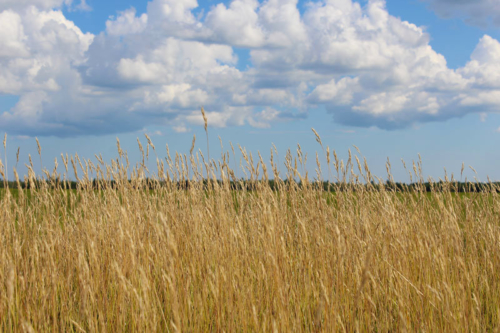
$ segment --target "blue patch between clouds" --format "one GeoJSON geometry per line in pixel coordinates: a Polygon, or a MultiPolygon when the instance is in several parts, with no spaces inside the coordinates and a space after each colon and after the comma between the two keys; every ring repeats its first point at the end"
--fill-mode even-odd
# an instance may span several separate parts
{"type": "Polygon", "coordinates": [[[241,71],[245,71],[247,69],[252,66],[251,60],[250,51],[249,49],[233,47],[233,52],[237,55],[238,59],[238,62],[235,67],[239,70],[241,71]]]}
{"type": "Polygon", "coordinates": [[[18,102],[20,98],[20,96],[14,95],[6,95],[0,94],[0,111],[3,112],[8,111],[15,106],[18,102]]]}

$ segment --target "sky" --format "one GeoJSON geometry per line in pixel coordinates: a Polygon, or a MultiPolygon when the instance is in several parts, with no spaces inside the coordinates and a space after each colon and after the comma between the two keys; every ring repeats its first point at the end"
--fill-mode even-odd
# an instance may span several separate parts
{"type": "Polygon", "coordinates": [[[298,143],[309,156],[308,171],[314,176],[316,152],[323,153],[310,128],[319,132],[323,143],[345,160],[349,149],[359,148],[374,174],[384,179],[388,157],[396,180],[410,181],[400,159],[409,164],[421,156],[424,174],[436,180],[444,178],[445,170],[459,179],[462,163],[467,167],[463,176],[500,181],[500,3],[496,0],[334,0],[312,1],[282,0],[151,0],[0,0],[0,133],[8,133],[7,150],[0,154],[12,180],[12,166],[25,175],[28,155],[37,156],[36,136],[42,145],[42,162],[35,163],[37,172],[43,167],[51,170],[61,153],[90,158],[99,153],[108,161],[117,156],[116,137],[134,164],[139,161],[138,137],[145,145],[145,133],[151,137],[161,157],[166,155],[165,144],[173,151],[189,153],[193,136],[197,136],[196,147],[206,154],[206,141],[200,109],[202,105],[207,113],[212,158],[221,152],[219,136],[226,151],[230,142],[267,159],[274,143],[283,160],[287,149],[295,153],[298,143]],[[15,160],[19,148],[20,160],[15,160]]]}

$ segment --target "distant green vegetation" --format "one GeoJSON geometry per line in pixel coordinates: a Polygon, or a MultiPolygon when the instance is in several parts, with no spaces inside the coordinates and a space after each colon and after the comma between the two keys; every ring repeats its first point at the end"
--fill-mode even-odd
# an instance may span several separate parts
{"type": "MultiPolygon", "coordinates": [[[[392,190],[398,192],[425,192],[442,191],[466,193],[482,192],[486,191],[500,193],[500,182],[483,183],[479,182],[448,182],[440,181],[433,183],[427,182],[410,184],[398,182],[388,182],[381,184],[372,183],[368,185],[364,184],[343,184],[339,182],[335,183],[324,181],[322,182],[314,182],[313,186],[321,188],[325,191],[330,192],[344,191],[349,190],[354,191],[369,187],[375,189],[379,189],[392,190]]],[[[244,189],[251,190],[259,183],[266,182],[271,189],[276,190],[277,188],[275,180],[263,181],[265,180],[251,181],[242,179],[238,181],[228,181],[231,189],[238,190],[244,189]]],[[[58,180],[54,181],[38,180],[34,183],[38,188],[43,183],[50,187],[60,187],[75,190],[83,184],[75,181],[64,181],[58,180]]],[[[94,189],[105,188],[116,188],[116,181],[95,180],[90,182],[85,182],[85,187],[94,189]]],[[[32,186],[23,181],[18,183],[11,181],[8,182],[0,181],[0,189],[7,187],[11,189],[17,189],[19,188],[28,189],[32,186]]],[[[166,183],[152,179],[145,179],[142,185],[145,188],[153,189],[156,186],[166,183]]],[[[191,181],[179,181],[174,183],[177,188],[184,189],[189,188],[191,181]]],[[[205,181],[203,182],[208,187],[213,181],[205,181]]],[[[297,182],[297,186],[302,187],[301,182],[297,182]]],[[[282,181],[286,184],[289,180],[282,181]]]]}

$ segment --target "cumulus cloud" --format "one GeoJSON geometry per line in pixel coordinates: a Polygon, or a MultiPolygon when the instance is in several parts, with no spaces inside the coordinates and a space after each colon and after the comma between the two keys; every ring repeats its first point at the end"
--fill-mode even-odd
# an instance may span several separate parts
{"type": "Polygon", "coordinates": [[[484,27],[491,25],[500,26],[500,3],[496,0],[420,0],[429,3],[430,8],[434,10],[439,15],[446,18],[457,17],[464,19],[467,23],[484,27]]]}
{"type": "Polygon", "coordinates": [[[0,39],[2,42],[2,47],[0,50],[0,57],[9,57],[13,58],[18,57],[24,57],[29,54],[24,42],[27,38],[25,34],[20,15],[10,10],[7,10],[0,13],[0,39]]]}
{"type": "Polygon", "coordinates": [[[86,2],[86,0],[75,1],[73,0],[2,0],[0,3],[0,11],[9,9],[14,10],[21,10],[28,7],[33,6],[45,10],[51,9],[58,8],[65,6],[70,10],[77,10],[88,11],[92,9],[86,2]]]}
{"type": "Polygon", "coordinates": [[[479,42],[471,56],[471,60],[463,68],[459,69],[459,73],[465,78],[470,80],[474,85],[475,87],[480,88],[491,89],[500,88],[500,42],[486,35],[479,42]]]}
{"type": "Polygon", "coordinates": [[[208,14],[205,22],[207,27],[212,30],[215,40],[223,42],[227,42],[233,45],[244,47],[254,47],[262,45],[264,41],[264,33],[258,25],[258,15],[256,11],[259,5],[258,0],[234,0],[227,9],[223,3],[219,4],[211,11],[208,14]],[[226,28],[231,26],[231,29],[226,28]]]}
{"type": "Polygon", "coordinates": [[[330,112],[336,122],[354,126],[376,126],[387,129],[401,128],[428,121],[441,121],[471,113],[486,114],[499,111],[500,102],[500,43],[487,35],[479,41],[468,63],[456,70],[447,67],[446,59],[429,45],[429,36],[423,28],[389,15],[383,0],[370,0],[363,6],[353,0],[325,0],[308,3],[302,15],[297,7],[297,0],[234,0],[228,4],[216,4],[203,16],[193,14],[198,5],[197,0],[151,0],[146,13],[138,13],[133,7],[106,21],[106,30],[96,36],[83,32],[60,11],[61,6],[75,6],[70,0],[16,0],[16,4],[3,1],[0,15],[0,93],[21,96],[16,106],[0,115],[0,128],[21,135],[69,135],[103,134],[140,130],[150,125],[165,125],[178,132],[188,131],[190,125],[203,125],[198,108],[204,105],[211,127],[248,125],[259,128],[270,127],[274,122],[291,121],[305,117],[309,109],[321,106],[330,112]],[[234,48],[244,48],[250,53],[250,62],[244,70],[234,48]]]}
{"type": "Polygon", "coordinates": [[[168,38],[162,44],[147,52],[142,52],[136,55],[133,59],[129,58],[121,58],[117,66],[118,74],[122,78],[140,84],[157,84],[175,82],[184,82],[188,79],[198,76],[203,76],[210,71],[214,71],[224,63],[234,64],[236,60],[231,47],[225,45],[209,44],[205,44],[193,41],[184,41],[172,38],[168,38]]]}
{"type": "Polygon", "coordinates": [[[136,34],[144,31],[146,27],[148,20],[148,15],[144,13],[138,17],[136,14],[137,13],[135,8],[131,8],[127,10],[120,13],[118,17],[114,20],[108,20],[106,23],[106,31],[108,35],[115,36],[127,35],[132,34],[136,34]]]}
{"type": "Polygon", "coordinates": [[[43,9],[51,9],[60,7],[63,5],[71,5],[72,1],[70,0],[4,0],[0,2],[0,10],[9,10],[7,9],[16,10],[26,8],[30,6],[34,6],[43,9]]]}
{"type": "Polygon", "coordinates": [[[45,127],[53,129],[55,134],[62,125],[52,123],[45,120],[55,113],[54,104],[59,98],[79,81],[79,76],[75,67],[84,63],[86,51],[93,40],[93,35],[84,33],[72,22],[67,20],[59,10],[42,10],[34,6],[30,6],[17,13],[11,9],[0,12],[0,43],[2,47],[0,53],[0,93],[18,95],[20,99],[16,106],[11,110],[0,115],[0,122],[5,129],[15,131],[21,134],[30,134],[34,131],[45,127]]]}

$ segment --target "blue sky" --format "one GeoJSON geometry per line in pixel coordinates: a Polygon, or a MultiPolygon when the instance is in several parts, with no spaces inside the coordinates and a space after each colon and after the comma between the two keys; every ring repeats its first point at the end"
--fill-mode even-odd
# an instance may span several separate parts
{"type": "MultiPolygon", "coordinates": [[[[328,0],[322,1],[268,0],[203,1],[189,0],[118,1],[4,0],[0,4],[0,133],[8,132],[7,166],[14,167],[18,146],[21,152],[18,170],[24,174],[28,154],[37,155],[35,137],[40,139],[45,167],[63,152],[90,158],[100,153],[108,160],[116,156],[116,136],[133,161],[139,161],[138,137],[144,142],[144,133],[148,133],[163,156],[167,142],[172,151],[188,153],[193,135],[197,135],[197,149],[206,150],[205,139],[199,107],[203,104],[208,114],[212,158],[220,149],[218,135],[228,149],[230,141],[267,158],[273,142],[283,157],[289,147],[295,152],[298,142],[309,155],[309,173],[314,176],[315,151],[321,151],[311,131],[312,126],[321,134],[324,143],[345,159],[355,144],[367,159],[373,173],[384,178],[386,161],[389,156],[397,180],[409,181],[402,167],[401,157],[409,164],[421,154],[425,174],[436,179],[444,177],[444,169],[458,176],[463,162],[476,168],[480,180],[500,180],[500,114],[500,5],[492,0],[450,2],[446,0],[328,0]]],[[[475,174],[468,168],[465,174],[471,179],[475,174]]]]}

